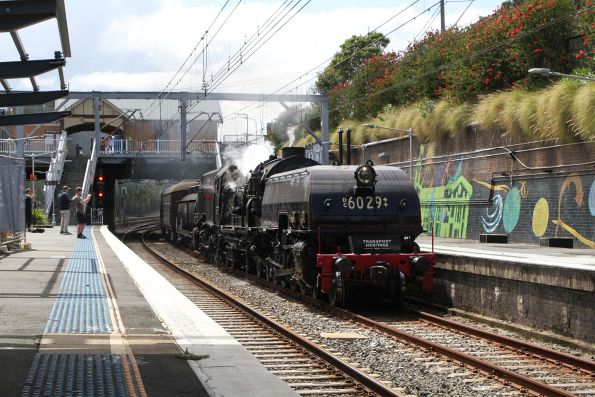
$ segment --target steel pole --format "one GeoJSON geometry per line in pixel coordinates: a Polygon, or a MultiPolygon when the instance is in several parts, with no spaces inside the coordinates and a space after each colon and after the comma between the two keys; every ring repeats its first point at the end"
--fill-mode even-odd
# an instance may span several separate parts
{"type": "Polygon", "coordinates": [[[180,116],[180,127],[181,149],[181,161],[186,161],[186,151],[187,129],[187,103],[185,98],[179,100],[180,116]]]}
{"type": "Polygon", "coordinates": [[[445,4],[444,0],[440,0],[440,7],[441,25],[441,33],[444,33],[445,31],[445,4]]]}
{"type": "Polygon", "coordinates": [[[413,163],[412,154],[413,150],[412,146],[412,128],[410,128],[408,129],[409,141],[409,176],[411,181],[413,181],[413,163]]]}
{"type": "Polygon", "coordinates": [[[321,110],[321,129],[322,141],[321,150],[322,148],[321,164],[326,165],[330,164],[329,163],[329,117],[328,102],[326,98],[320,102],[321,110]]]}

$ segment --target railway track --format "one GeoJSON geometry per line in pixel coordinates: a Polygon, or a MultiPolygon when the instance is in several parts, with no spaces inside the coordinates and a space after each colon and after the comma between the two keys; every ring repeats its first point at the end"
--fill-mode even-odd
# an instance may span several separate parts
{"type": "Polygon", "coordinates": [[[498,379],[505,385],[511,385],[521,391],[546,396],[595,396],[595,362],[582,359],[536,345],[464,325],[426,313],[409,311],[405,319],[401,316],[386,316],[379,318],[372,318],[353,313],[348,313],[361,323],[379,330],[397,338],[420,346],[428,351],[444,357],[449,361],[456,361],[470,371],[479,371],[491,378],[498,379]]]}
{"type": "Polygon", "coordinates": [[[404,396],[401,392],[369,375],[325,350],[312,341],[290,330],[286,326],[268,318],[256,310],[208,282],[186,271],[146,244],[143,238],[143,247],[161,262],[151,264],[197,306],[235,338],[248,350],[271,372],[283,380],[300,395],[307,396],[313,395],[324,396],[368,396],[372,395],[393,396],[404,396]]]}
{"type": "MultiPolygon", "coordinates": [[[[333,307],[282,287],[264,283],[268,287],[290,293],[309,303],[318,305],[324,312],[353,320],[365,326],[386,334],[409,346],[422,347],[418,353],[405,349],[395,353],[406,354],[422,354],[417,359],[426,363],[428,367],[444,365],[443,372],[451,371],[450,376],[459,377],[466,382],[480,382],[482,377],[487,383],[481,387],[487,390],[493,389],[503,393],[510,389],[509,394],[525,393],[542,396],[595,396],[595,362],[583,359],[515,339],[488,332],[423,312],[408,311],[405,317],[401,315],[368,316],[333,307]]],[[[241,276],[250,278],[254,282],[263,281],[254,276],[238,271],[241,276]]]]}

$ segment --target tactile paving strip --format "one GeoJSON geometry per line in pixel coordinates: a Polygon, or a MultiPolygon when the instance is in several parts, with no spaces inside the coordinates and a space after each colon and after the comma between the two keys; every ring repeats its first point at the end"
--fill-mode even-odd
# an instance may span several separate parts
{"type": "MultiPolygon", "coordinates": [[[[126,354],[113,354],[97,352],[90,353],[42,352],[35,355],[21,394],[22,397],[57,397],[61,396],[84,397],[123,397],[146,396],[134,357],[126,354]]],[[[65,335],[110,334],[114,332],[107,295],[102,279],[102,275],[89,227],[86,231],[87,239],[78,239],[75,245],[44,331],[44,335],[65,335]]]]}
{"type": "Polygon", "coordinates": [[[25,382],[21,397],[54,396],[84,396],[115,397],[128,396],[136,392],[130,393],[128,389],[133,384],[125,381],[124,368],[128,368],[130,364],[126,356],[105,354],[49,354],[39,353],[35,355],[33,363],[25,382]]]}
{"type": "Polygon", "coordinates": [[[74,333],[97,334],[111,333],[113,328],[109,314],[107,298],[101,279],[101,274],[98,267],[96,255],[94,250],[92,240],[88,239],[77,239],[75,246],[59,290],[57,299],[54,304],[43,334],[69,334],[74,333]]]}

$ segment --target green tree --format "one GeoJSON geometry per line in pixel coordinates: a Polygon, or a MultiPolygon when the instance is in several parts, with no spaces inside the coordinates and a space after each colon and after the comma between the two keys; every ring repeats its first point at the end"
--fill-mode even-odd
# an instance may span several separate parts
{"type": "Polygon", "coordinates": [[[340,47],[340,51],[335,54],[330,63],[323,72],[319,74],[314,88],[315,92],[322,94],[328,94],[337,84],[350,82],[362,62],[377,55],[381,55],[388,44],[391,41],[381,33],[377,32],[372,32],[363,36],[359,35],[355,35],[345,41],[340,47]]]}

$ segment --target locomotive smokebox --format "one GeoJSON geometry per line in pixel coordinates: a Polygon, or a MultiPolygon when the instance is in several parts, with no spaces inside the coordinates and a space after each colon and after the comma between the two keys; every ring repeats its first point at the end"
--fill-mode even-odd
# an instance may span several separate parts
{"type": "Polygon", "coordinates": [[[305,148],[301,147],[286,147],[282,148],[282,156],[280,156],[284,159],[292,156],[296,156],[300,158],[304,158],[305,156],[305,148]]]}

